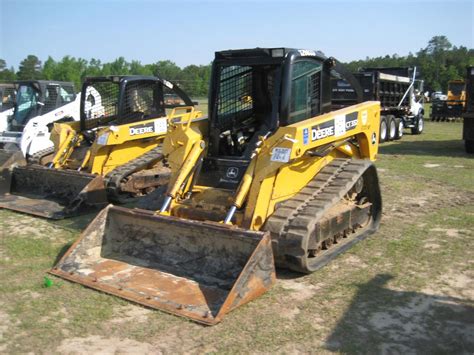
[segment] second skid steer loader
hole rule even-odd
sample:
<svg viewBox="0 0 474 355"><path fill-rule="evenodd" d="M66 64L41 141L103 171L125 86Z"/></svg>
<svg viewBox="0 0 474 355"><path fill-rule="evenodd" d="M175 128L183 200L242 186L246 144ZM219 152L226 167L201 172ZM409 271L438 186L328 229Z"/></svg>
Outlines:
<svg viewBox="0 0 474 355"><path fill-rule="evenodd" d="M190 119L200 116L200 112L194 110L193 103L185 93L173 84L155 77L135 76L112 76L106 77L87 78L83 85L81 98L81 118L79 122L54 123L51 134L51 139L54 143L54 149L46 149L29 158L34 163L23 166L15 166L1 171L0 198L0 207L49 218L57 219L72 216L96 208L104 207L108 200L120 202L129 197L146 194L156 187L166 183L169 177L169 169L162 164L161 146L167 130L168 120ZM174 94L181 99L172 105L165 105L164 96L168 91ZM166 110L172 110L167 116Z"/></svg>
<svg viewBox="0 0 474 355"><path fill-rule="evenodd" d="M158 212L109 206L102 211L50 272L60 277L152 307L208 324L218 323L226 313L264 293L275 282L275 265L304 273L313 272L378 228L382 205L376 169L372 162L377 157L380 119L380 102L363 102L331 112L330 75L336 71L352 84L361 99L362 92L357 82L338 62L315 51L280 48L218 51L213 62L209 102L209 120L171 126L162 150L171 170L170 181Z"/></svg>

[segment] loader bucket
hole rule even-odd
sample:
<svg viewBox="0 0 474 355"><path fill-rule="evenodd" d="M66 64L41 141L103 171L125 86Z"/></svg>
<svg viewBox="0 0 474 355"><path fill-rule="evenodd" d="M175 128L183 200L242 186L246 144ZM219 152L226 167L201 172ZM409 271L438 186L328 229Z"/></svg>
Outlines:
<svg viewBox="0 0 474 355"><path fill-rule="evenodd" d="M59 219L84 213L92 208L103 208L107 203L107 198L103 178L100 176L72 171L51 169L40 165L29 165L25 166L15 166L9 169L1 169L0 174L0 207L52 219Z"/></svg>
<svg viewBox="0 0 474 355"><path fill-rule="evenodd" d="M156 215L152 212L139 209L128 209L111 205L102 210L50 273L74 282L154 308L210 325L218 323L226 313L266 292L275 281L275 270L269 234L232 227L217 223L188 220L173 217Z"/></svg>
<svg viewBox="0 0 474 355"><path fill-rule="evenodd" d="M0 169L7 168L11 167L13 164L20 165L26 165L26 161L21 151L15 151L0 149Z"/></svg>

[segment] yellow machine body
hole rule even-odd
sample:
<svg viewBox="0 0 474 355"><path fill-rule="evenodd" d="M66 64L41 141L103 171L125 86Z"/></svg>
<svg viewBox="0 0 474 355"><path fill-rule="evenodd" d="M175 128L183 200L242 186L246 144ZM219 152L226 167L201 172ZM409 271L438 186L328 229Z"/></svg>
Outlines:
<svg viewBox="0 0 474 355"><path fill-rule="evenodd" d="M55 152L51 165L56 169L70 169L83 171L103 176L118 167L138 157L162 144L166 133L169 120L187 120L201 117L203 112L195 111L193 107L184 107L179 110L173 110L168 117L157 117L143 121L115 126L109 126L101 128L97 131L95 140L89 148L81 151L81 147L84 137L80 132L80 122L60 123L55 123L52 131L51 138L55 146ZM160 128L147 132L142 127L149 127L154 126ZM139 134L134 133L141 129L145 131Z"/></svg>
<svg viewBox="0 0 474 355"><path fill-rule="evenodd" d="M100 213L51 271L55 275L151 307L160 309L210 325L218 323L226 313L266 292L276 280L275 265L306 273L315 271L360 240L378 229L382 204L376 170L372 162L377 159L380 123L380 103L375 101L364 102L331 112L329 95L331 69L342 70L333 58L325 58L313 51L278 48L274 49L255 49L217 52L211 80L209 118L185 119L170 123L162 148L164 159L171 172L166 191L159 196L159 208L154 212L142 209L127 209L110 205ZM295 121L290 121L288 111L293 109Z"/></svg>
<svg viewBox="0 0 474 355"><path fill-rule="evenodd" d="M189 176L183 173L186 164L193 168L197 162L199 155L189 156L193 147L205 146L207 140L205 127L196 125L189 129L184 126L172 128L165 140L164 147L172 172L168 192L173 198L169 211L164 213L179 217L181 208L192 203L200 208L215 211L219 208L224 211L219 220L224 220L226 209L235 204L240 208L245 204L245 209L235 213L237 226L253 230L260 230L279 202L289 199L300 191L324 167L337 158L350 158L376 160L378 149L378 140L374 142L380 123L380 103L375 101L359 104L280 128L271 136L265 140L246 172L237 193L197 185L193 186L193 200L182 203L181 199L188 191L183 176L190 182ZM317 128L318 126L334 120L342 121L346 116L357 114L357 124L337 137L331 136L304 144L304 132L314 135L324 136L328 132ZM323 157L311 156L306 153L318 149L329 149L330 153ZM273 156L279 148L285 150L287 162L275 161L278 157ZM358 146L345 139L356 137Z"/></svg>

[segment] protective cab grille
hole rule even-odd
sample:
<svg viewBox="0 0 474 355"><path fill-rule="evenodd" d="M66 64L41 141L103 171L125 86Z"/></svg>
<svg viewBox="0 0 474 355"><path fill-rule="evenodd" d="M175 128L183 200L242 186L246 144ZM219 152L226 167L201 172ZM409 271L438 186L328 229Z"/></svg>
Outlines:
<svg viewBox="0 0 474 355"><path fill-rule="evenodd" d="M86 88L86 98L83 107L83 117L85 117L85 128L89 129L101 124L123 124L130 123L164 115L164 106L162 89L159 82L145 82L139 81L129 83L126 85L122 103L119 102L120 98L120 82L105 81L92 83Z"/></svg>
<svg viewBox="0 0 474 355"><path fill-rule="evenodd" d="M248 66L230 66L221 68L220 77L220 90L218 94L217 105L217 124L222 128L231 126L232 122L235 120L239 120L251 115L253 109L252 90L252 68Z"/></svg>

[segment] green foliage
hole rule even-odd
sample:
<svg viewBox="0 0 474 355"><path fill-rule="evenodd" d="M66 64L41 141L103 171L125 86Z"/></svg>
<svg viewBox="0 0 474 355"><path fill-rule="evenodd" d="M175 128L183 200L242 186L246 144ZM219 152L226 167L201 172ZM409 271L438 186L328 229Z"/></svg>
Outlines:
<svg viewBox="0 0 474 355"><path fill-rule="evenodd" d="M211 65L191 65L181 68L170 60L162 60L152 64L142 64L137 60L128 61L122 56L109 63L103 63L99 60L94 58L88 61L84 59L66 56L57 62L49 56L43 66L37 57L33 55L29 55L21 62L19 70L15 75L13 69L7 69L5 61L0 58L0 80L5 81L17 79L44 79L68 81L74 82L76 90L80 90L82 80L87 76L122 75L154 75L173 82L180 86L192 97L203 97L207 96L211 69ZM421 49L415 54L409 53L406 57L395 54L355 61L347 63L349 70L356 71L364 67L408 67L416 66L425 82L425 88L430 91L439 90L446 91L448 80L465 78L466 66L474 64L474 50L463 46L457 47L452 45L446 36L435 36L428 42L426 47Z"/></svg>
<svg viewBox="0 0 474 355"><path fill-rule="evenodd" d="M44 64L42 72L44 79L64 81L73 81L77 89L79 89L83 78L83 74L87 70L88 62L84 59L65 56L60 62L56 62L49 56Z"/></svg>
<svg viewBox="0 0 474 355"><path fill-rule="evenodd" d="M20 64L19 69L17 73L17 78L20 80L27 80L42 79L42 72L41 61L34 55L28 55Z"/></svg>
<svg viewBox="0 0 474 355"><path fill-rule="evenodd" d="M420 78L424 79L425 83L425 88L430 91L436 91L441 90L447 92L447 85L449 80L465 78L466 72L466 67L470 65L474 65L474 50L463 46L457 47L452 45L446 36L434 36L428 43L426 47L421 49L414 56L411 52L407 56L401 57L396 54L362 60L353 61L347 64L351 71L356 71L364 67L411 67L416 66L420 73Z"/></svg>
<svg viewBox="0 0 474 355"><path fill-rule="evenodd" d="M137 60L133 60L129 62L123 57L118 58L112 62L107 63L103 63L99 60L94 58L88 61L84 59L67 56L63 57L60 61L55 61L52 57L48 57L43 66L36 56L29 55L26 59L21 62L17 75L19 79L42 79L66 81L74 82L77 92L81 87L81 83L86 76L129 75L141 75L156 76L173 82L184 89L191 96L207 96L207 92L210 73L210 65L199 66L193 65L188 66L182 69L173 62L168 60L163 61L159 61L153 64L142 64ZM0 59L0 81L15 80L15 71L6 69L6 65L5 61Z"/></svg>
<svg viewBox="0 0 474 355"><path fill-rule="evenodd" d="M9 69L8 70L6 62L4 59L0 59L0 81L5 82L12 81L16 79L16 75L13 68Z"/></svg>

